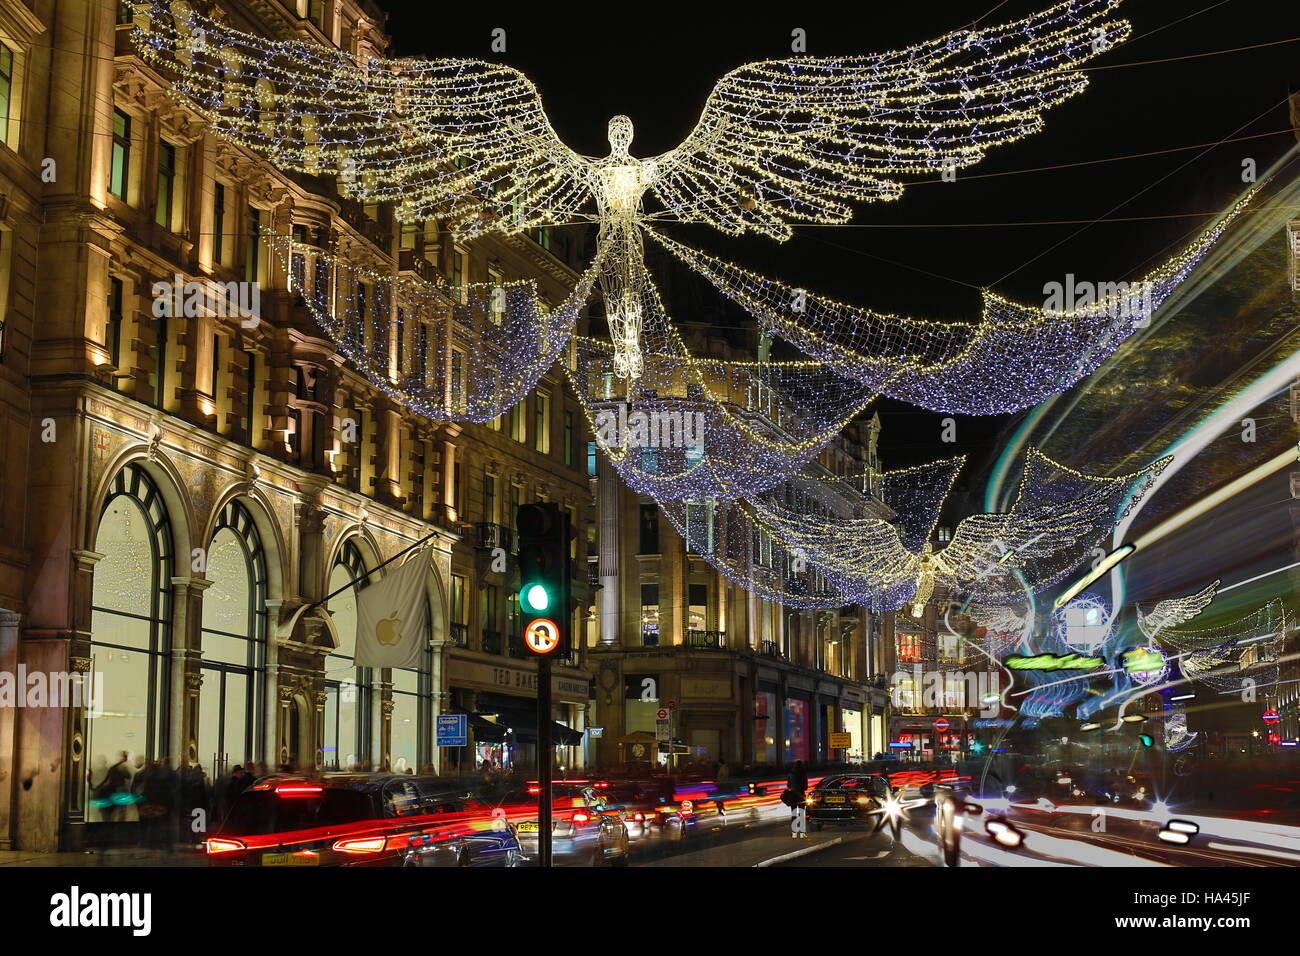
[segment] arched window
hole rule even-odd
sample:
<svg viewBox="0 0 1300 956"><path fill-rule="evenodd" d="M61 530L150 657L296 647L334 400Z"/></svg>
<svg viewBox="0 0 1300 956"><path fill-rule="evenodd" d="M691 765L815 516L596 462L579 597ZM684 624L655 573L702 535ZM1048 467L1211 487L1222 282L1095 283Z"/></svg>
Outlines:
<svg viewBox="0 0 1300 956"><path fill-rule="evenodd" d="M431 677L432 665L432 611L426 603L426 627L423 647L417 668L391 668L392 698L391 728L389 757L391 770L404 773L409 767L419 771L431 759L431 745L429 729L432 723Z"/></svg>
<svg viewBox="0 0 1300 956"><path fill-rule="evenodd" d="M135 820L135 808L128 801L131 779L145 761L162 756L166 739L168 671L171 639L171 578L174 573L171 528L160 492L142 469L129 464L116 476L103 506L94 549L104 556L95 566L92 594L91 673L102 675L102 696L87 713L86 749L89 759L87 822ZM124 799L114 803L114 792Z"/></svg>
<svg viewBox="0 0 1300 956"><path fill-rule="evenodd" d="M202 631L202 683L199 702L198 733L198 758L214 776L226 774L233 765L260 758L264 751L265 674L266 670L266 561L258 532L246 507L232 500L223 510L206 556L206 576L212 583L203 596Z"/></svg>
<svg viewBox="0 0 1300 956"><path fill-rule="evenodd" d="M363 557L354 542L348 541L344 546L330 574L327 593L339 592L327 602L340 645L326 660L326 693L323 761L324 767L347 769L372 760L373 727L372 704L372 668L357 668L354 663L357 616L356 602L358 593L369 581Z"/></svg>

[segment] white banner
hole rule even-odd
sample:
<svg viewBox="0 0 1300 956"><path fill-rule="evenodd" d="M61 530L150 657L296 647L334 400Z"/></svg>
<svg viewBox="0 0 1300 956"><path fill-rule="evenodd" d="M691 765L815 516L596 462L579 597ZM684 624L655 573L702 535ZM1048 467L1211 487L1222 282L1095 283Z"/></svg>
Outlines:
<svg viewBox="0 0 1300 956"><path fill-rule="evenodd" d="M427 580L430 569L430 550L426 546L410 556L398 569L359 593L357 607L356 666L404 668L417 666L421 652L427 640Z"/></svg>

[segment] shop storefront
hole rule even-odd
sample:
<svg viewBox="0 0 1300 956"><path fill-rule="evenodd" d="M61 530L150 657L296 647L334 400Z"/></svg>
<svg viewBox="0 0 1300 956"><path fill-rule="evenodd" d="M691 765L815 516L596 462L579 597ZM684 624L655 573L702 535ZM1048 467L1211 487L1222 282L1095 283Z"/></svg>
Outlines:
<svg viewBox="0 0 1300 956"><path fill-rule="evenodd" d="M808 692L791 689L785 706L784 737L786 762L800 761L809 762L811 758L812 707L811 696Z"/></svg>
<svg viewBox="0 0 1300 956"><path fill-rule="evenodd" d="M471 748L450 748L444 763L450 772L474 772L486 761L494 767L532 772L537 766L538 723L535 670L509 664L488 664L454 658L447 663L453 709L469 715ZM583 761L584 713L589 685L585 680L556 675L552 680L553 703L551 733L556 765L567 770L581 766Z"/></svg>

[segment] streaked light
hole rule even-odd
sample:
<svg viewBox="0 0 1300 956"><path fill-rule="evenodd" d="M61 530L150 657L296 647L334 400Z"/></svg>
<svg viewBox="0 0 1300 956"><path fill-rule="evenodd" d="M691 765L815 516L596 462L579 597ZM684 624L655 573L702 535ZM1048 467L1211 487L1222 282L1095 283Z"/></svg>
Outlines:
<svg viewBox="0 0 1300 956"><path fill-rule="evenodd" d="M1080 593L1087 587L1099 579L1130 554L1137 550L1137 546L1133 544L1125 544L1104 558L1085 576L1059 595L1054 604L1053 610L1058 610Z"/></svg>
<svg viewBox="0 0 1300 956"><path fill-rule="evenodd" d="M1161 841L1179 844L1187 844L1190 840L1190 836L1186 833L1164 829L1159 832L1158 837Z"/></svg>

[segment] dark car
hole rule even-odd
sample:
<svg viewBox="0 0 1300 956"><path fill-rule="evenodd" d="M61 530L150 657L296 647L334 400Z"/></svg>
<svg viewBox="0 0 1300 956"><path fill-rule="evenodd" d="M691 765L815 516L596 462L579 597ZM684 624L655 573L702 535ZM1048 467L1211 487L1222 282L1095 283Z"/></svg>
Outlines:
<svg viewBox="0 0 1300 956"><path fill-rule="evenodd" d="M891 795L887 778L878 774L847 773L827 775L808 791L806 813L809 821L816 830L828 823L844 824L869 823L874 827L883 820L882 811Z"/></svg>
<svg viewBox="0 0 1300 956"><path fill-rule="evenodd" d="M263 778L241 793L206 845L209 863L225 866L516 866L524 860L513 826L459 790L434 777L393 774L325 773L306 776L280 775Z"/></svg>
<svg viewBox="0 0 1300 956"><path fill-rule="evenodd" d="M553 862L564 864L597 865L604 863L626 865L630 852L629 833L620 813L590 782L566 782L552 784L552 809L551 844ZM535 861L538 855L539 813L539 785L532 781L527 787L508 793L500 806L506 819L513 822L520 848L526 860Z"/></svg>

